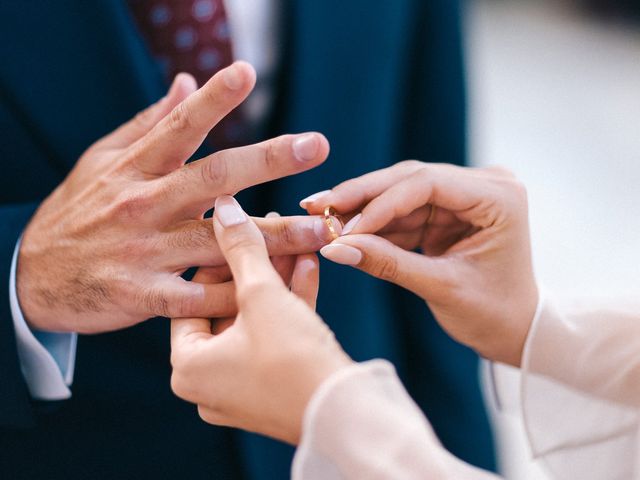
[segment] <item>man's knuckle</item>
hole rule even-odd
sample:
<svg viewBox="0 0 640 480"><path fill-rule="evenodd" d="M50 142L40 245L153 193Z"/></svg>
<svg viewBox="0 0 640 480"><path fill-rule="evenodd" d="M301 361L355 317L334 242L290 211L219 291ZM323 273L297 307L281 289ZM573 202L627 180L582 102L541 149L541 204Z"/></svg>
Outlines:
<svg viewBox="0 0 640 480"><path fill-rule="evenodd" d="M222 189L227 184L229 176L229 167L227 161L219 155L215 155L204 161L201 166L201 173L203 182L208 185L215 185ZM223 192L226 193L233 193L231 192Z"/></svg>
<svg viewBox="0 0 640 480"><path fill-rule="evenodd" d="M263 235L268 245L292 245L296 239L296 234L294 228L289 222L283 221L275 222L273 229L269 231L263 231Z"/></svg>
<svg viewBox="0 0 640 480"><path fill-rule="evenodd" d="M184 102L177 105L171 112L169 116L168 126L170 131L176 134L181 134L190 129L192 122L191 113L187 106Z"/></svg>
<svg viewBox="0 0 640 480"><path fill-rule="evenodd" d="M203 298L189 293L172 296L171 300L169 301L164 297L159 305L165 309L165 316L173 318L180 318L200 316L203 314L202 309Z"/></svg>
<svg viewBox="0 0 640 480"><path fill-rule="evenodd" d="M171 317L173 312L170 311L170 304L164 292L152 288L141 290L139 300L142 309L152 315L156 316Z"/></svg>
<svg viewBox="0 0 640 480"><path fill-rule="evenodd" d="M281 139L277 139L275 140L266 142L262 148L262 156L264 164L265 169L269 172L273 171L277 169L279 165L278 145L281 141Z"/></svg>
<svg viewBox="0 0 640 480"><path fill-rule="evenodd" d="M213 231L213 226L210 220L209 221L203 220L188 225L167 235L167 246L171 249L176 249L183 250L190 249L197 250L205 248L212 248L215 244L215 235Z"/></svg>

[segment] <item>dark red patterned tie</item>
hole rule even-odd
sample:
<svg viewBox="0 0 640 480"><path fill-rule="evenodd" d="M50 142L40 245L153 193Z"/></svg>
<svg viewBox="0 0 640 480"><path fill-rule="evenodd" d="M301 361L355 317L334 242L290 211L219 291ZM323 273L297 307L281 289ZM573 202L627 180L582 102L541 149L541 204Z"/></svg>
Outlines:
<svg viewBox="0 0 640 480"><path fill-rule="evenodd" d="M228 23L223 0L129 0L130 7L140 31L144 37L150 50L160 63L169 81L179 72L187 72L193 75L201 87L216 71L231 64L233 60L232 49ZM239 145L245 136L240 111L235 111L211 132L207 140L216 150Z"/></svg>

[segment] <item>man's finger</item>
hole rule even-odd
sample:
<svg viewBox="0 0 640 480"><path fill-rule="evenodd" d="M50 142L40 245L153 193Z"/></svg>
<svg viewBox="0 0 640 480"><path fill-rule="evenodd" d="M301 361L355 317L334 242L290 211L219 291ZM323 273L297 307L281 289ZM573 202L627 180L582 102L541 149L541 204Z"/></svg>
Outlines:
<svg viewBox="0 0 640 480"><path fill-rule="evenodd" d="M179 271L194 266L217 266L227 263L219 246L213 228L213 222L209 219L187 221L175 230L165 234L160 249L167 267ZM253 218L264 238L270 256L295 255L317 251L323 246L331 242L332 236L323 217L295 216L291 217Z"/></svg>
<svg viewBox="0 0 640 480"><path fill-rule="evenodd" d="M222 266L210 267L202 267L198 269L192 280L193 282L207 284L215 284L227 282L233 280L228 265L220 265Z"/></svg>
<svg viewBox="0 0 640 480"><path fill-rule="evenodd" d="M315 167L325 161L329 153L329 143L323 135L313 132L296 135L286 135L260 143L248 146L219 151L207 157L191 163L163 178L157 180L160 189L165 192L166 204L187 216L198 215L209 208L213 199L220 195L232 195L249 187L302 172Z"/></svg>
<svg viewBox="0 0 640 480"><path fill-rule="evenodd" d="M390 167L366 174L356 178L348 180L338 185L331 190L312 195L301 201L299 205L311 214L321 214L326 206L330 205L341 214L346 214L359 210L370 201L384 191L424 166L423 162L413 161L399 163Z"/></svg>
<svg viewBox="0 0 640 480"><path fill-rule="evenodd" d="M215 127L223 118L240 104L249 94L255 84L255 70L247 62L235 62L234 64L218 72L203 86L178 105L146 135L131 148L131 164L144 176L162 176L179 167L195 152L211 129Z"/></svg>
<svg viewBox="0 0 640 480"><path fill-rule="evenodd" d="M228 282L216 284L205 284L186 281L180 278L171 277L166 280L141 292L141 301L151 316L161 316L173 318L198 317L214 318L231 316L237 314L237 305L235 299L235 286L233 282Z"/></svg>
<svg viewBox="0 0 640 480"><path fill-rule="evenodd" d="M271 285L284 287L284 284L271 263L264 239L258 227L246 214L232 196L220 196L216 201L213 220L214 228L220 249L231 269L236 286L240 303L256 289Z"/></svg>
<svg viewBox="0 0 640 480"><path fill-rule="evenodd" d="M450 286L450 275L454 274L451 263L447 258L433 258L410 251L405 250L382 238L375 235L364 234L341 237L320 251L324 257L336 263L352 266L378 278L391 282L409 290L426 299L437 298Z"/></svg>
<svg viewBox="0 0 640 480"><path fill-rule="evenodd" d="M275 269L280 276L286 286L290 286L291 284L297 257L293 255L286 255L284 256L277 256L271 257L271 261Z"/></svg>
<svg viewBox="0 0 640 480"><path fill-rule="evenodd" d="M154 126L197 89L197 84L194 78L190 74L184 73L179 73L175 78L166 96L136 115L133 119L122 125L114 131L96 143L94 147L100 149L115 149L126 148L149 132Z"/></svg>
<svg viewBox="0 0 640 480"><path fill-rule="evenodd" d="M315 310L319 287L319 264L317 256L314 254L297 255L291 283L291 291L307 303L311 308Z"/></svg>

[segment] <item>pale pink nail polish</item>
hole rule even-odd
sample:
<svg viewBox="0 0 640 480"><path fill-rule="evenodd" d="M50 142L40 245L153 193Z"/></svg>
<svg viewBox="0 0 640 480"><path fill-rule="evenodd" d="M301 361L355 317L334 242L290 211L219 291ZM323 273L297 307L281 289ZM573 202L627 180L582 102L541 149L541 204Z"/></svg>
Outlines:
<svg viewBox="0 0 640 480"><path fill-rule="evenodd" d="M227 228L247 222L247 216L238 203L232 196L221 196L216 199L215 206L215 215L223 227Z"/></svg>
<svg viewBox="0 0 640 480"><path fill-rule="evenodd" d="M313 160L317 154L319 146L319 142L317 136L314 134L305 134L294 139L292 143L292 147L295 157L300 161L304 162Z"/></svg>
<svg viewBox="0 0 640 480"><path fill-rule="evenodd" d="M346 235L350 233L355 227L360 220L362 216L362 214L358 214L345 224L342 230L342 235Z"/></svg>
<svg viewBox="0 0 640 480"><path fill-rule="evenodd" d="M318 192L311 195L302 200L301 200L299 204L301 208L305 208L305 206L317 200L330 193L331 193L331 190L326 190L324 191Z"/></svg>
<svg viewBox="0 0 640 480"><path fill-rule="evenodd" d="M320 251L321 255L329 260L339 264L354 266L359 264L362 259L362 255L361 251L354 247L342 244L337 244L333 243L324 247Z"/></svg>

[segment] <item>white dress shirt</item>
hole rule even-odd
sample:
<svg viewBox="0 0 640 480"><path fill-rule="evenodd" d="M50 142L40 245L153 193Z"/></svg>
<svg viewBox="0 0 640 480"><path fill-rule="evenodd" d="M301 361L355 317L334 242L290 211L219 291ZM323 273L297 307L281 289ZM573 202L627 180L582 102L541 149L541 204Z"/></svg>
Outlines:
<svg viewBox="0 0 640 480"><path fill-rule="evenodd" d="M243 106L250 121L257 122L264 118L273 100L273 85L280 52L278 41L279 23L279 0L225 0L225 3L235 59L249 61L256 70L258 79L255 90ZM11 311L15 328L17 347L21 369L31 396L36 399L45 400L59 400L71 397L70 386L73 380L77 339L77 333L61 333L37 331L29 328L20 307L16 290L16 275L18 254L20 242L17 243L13 258L9 282Z"/></svg>
<svg viewBox="0 0 640 480"><path fill-rule="evenodd" d="M640 480L640 297L597 305L591 300L559 308L546 299L540 302L523 353L520 407L533 457L541 460L554 478L589 480ZM406 392L391 365L380 360L352 366L336 373L322 384L311 400L305 413L302 438L292 466L292 480L405 479L488 480L498 477L469 465L454 457L441 446L427 420Z"/></svg>

